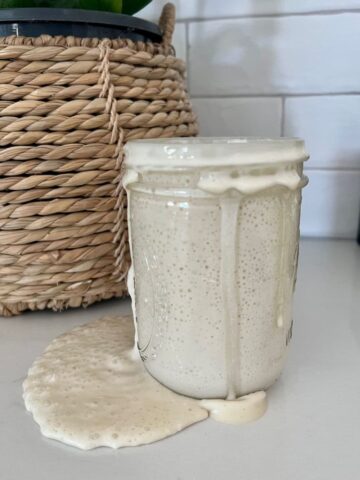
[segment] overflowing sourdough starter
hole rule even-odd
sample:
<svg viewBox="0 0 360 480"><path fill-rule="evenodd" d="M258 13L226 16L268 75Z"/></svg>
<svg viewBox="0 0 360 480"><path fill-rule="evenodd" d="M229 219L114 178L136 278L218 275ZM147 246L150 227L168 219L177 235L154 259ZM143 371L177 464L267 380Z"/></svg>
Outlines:
<svg viewBox="0 0 360 480"><path fill-rule="evenodd" d="M260 169L251 175L234 169L207 171L154 172L139 168L138 172L128 169L124 182L128 191L128 219L136 286L136 302L137 335L140 354L148 371L163 384L180 393L195 398L226 398L230 400L270 387L280 375L285 361L292 325L292 295L296 274L300 189L305 180L297 170L283 170L280 166Z"/></svg>
<svg viewBox="0 0 360 480"><path fill-rule="evenodd" d="M210 416L217 420L229 423L243 423L260 417L266 411L266 397L262 391L230 402L223 400L205 400L201 401L178 395L160 384L147 373L134 345L134 325L131 317L107 317L77 328L53 340L42 355L33 364L24 383L24 398L26 407L39 425L44 436L84 449L106 446L115 448L145 444L160 440Z"/></svg>
<svg viewBox="0 0 360 480"><path fill-rule="evenodd" d="M123 181L128 193L128 217L131 252L134 269L130 270L129 281L137 332L130 317L105 318L76 329L54 340L30 370L24 385L25 403L44 435L84 449L106 446L115 448L148 443L161 439L208 417L226 423L239 424L259 418L266 410L266 392L256 390L269 387L281 373L291 335L291 303L296 271L301 188L307 183L302 173L302 162L307 158L302 142L234 142L223 162L213 153L222 148L221 142L189 147L186 140L183 148L164 140L163 157L156 158L161 151L155 142L154 150L146 143L136 145L135 165L128 169ZM177 394L156 381L149 372L167 386L189 397ZM246 161L243 165L237 156L240 145ZM158 164L158 170L148 168L149 159ZM168 162L173 167L168 171L163 168ZM136 300L134 285L134 270L136 285ZM134 343L138 344L141 356Z"/></svg>

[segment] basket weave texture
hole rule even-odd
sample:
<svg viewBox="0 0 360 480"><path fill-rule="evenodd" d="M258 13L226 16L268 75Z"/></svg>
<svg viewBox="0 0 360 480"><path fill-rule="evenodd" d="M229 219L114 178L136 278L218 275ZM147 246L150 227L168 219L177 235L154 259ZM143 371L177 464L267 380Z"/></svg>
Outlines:
<svg viewBox="0 0 360 480"><path fill-rule="evenodd" d="M121 170L124 142L129 139L196 135L197 127L184 84L185 64L175 57L171 42L174 25L174 6L167 4L159 21L163 31L163 44L133 42L129 40L87 39L72 37L0 37L0 315L11 316L26 310L86 306L96 301L126 294L125 280L129 264L126 216L126 196L121 185Z"/></svg>

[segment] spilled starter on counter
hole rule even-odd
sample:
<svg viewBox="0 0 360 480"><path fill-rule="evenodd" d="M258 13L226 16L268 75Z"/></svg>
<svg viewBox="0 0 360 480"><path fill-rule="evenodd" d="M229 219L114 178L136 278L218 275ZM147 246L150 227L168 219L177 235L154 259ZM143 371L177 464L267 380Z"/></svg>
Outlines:
<svg viewBox="0 0 360 480"><path fill-rule="evenodd" d="M34 362L23 385L25 404L45 436L82 449L90 449L102 446L115 448L145 444L160 440L210 416L221 422L239 424L254 420L263 415L267 405L265 392L257 392L231 401L218 399L198 400L176 394L159 383L146 371L134 343L134 326L131 316L103 318L77 328L53 340L42 355Z"/></svg>

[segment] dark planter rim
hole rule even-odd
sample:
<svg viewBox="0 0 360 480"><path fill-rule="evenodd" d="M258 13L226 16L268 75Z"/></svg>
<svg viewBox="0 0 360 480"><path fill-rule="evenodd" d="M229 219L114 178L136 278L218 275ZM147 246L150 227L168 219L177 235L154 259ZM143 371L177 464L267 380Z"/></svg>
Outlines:
<svg viewBox="0 0 360 480"><path fill-rule="evenodd" d="M129 15L101 11L77 9L47 8L37 8L22 8L0 9L0 24L46 24L50 23L57 24L81 24L90 27L108 28L131 31L139 33L159 41L161 41L162 33L158 25L154 23Z"/></svg>

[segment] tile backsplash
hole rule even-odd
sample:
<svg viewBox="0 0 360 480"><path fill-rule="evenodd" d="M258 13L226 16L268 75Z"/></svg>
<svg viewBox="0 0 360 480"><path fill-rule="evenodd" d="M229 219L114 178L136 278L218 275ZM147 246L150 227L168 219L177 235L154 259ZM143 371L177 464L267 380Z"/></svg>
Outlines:
<svg viewBox="0 0 360 480"><path fill-rule="evenodd" d="M360 0L264 0L176 0L177 23L174 39L177 55L187 61L188 75L188 86L200 124L200 133L204 135L297 136L304 138L311 157L305 168L311 184L304 189L301 231L303 236L356 238L360 200ZM155 0L137 16L156 21L166 0Z"/></svg>

